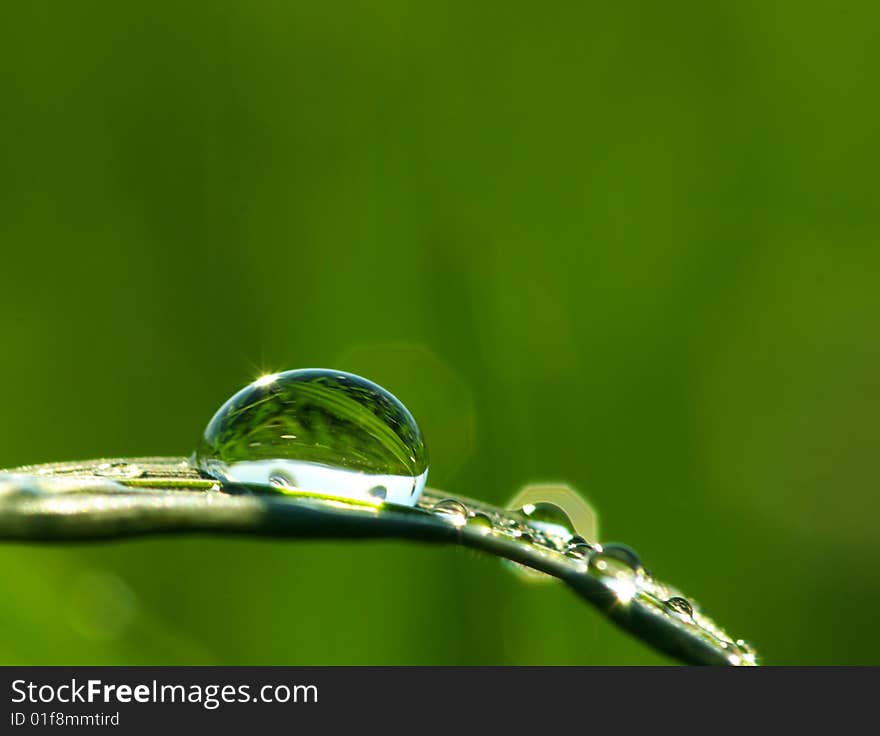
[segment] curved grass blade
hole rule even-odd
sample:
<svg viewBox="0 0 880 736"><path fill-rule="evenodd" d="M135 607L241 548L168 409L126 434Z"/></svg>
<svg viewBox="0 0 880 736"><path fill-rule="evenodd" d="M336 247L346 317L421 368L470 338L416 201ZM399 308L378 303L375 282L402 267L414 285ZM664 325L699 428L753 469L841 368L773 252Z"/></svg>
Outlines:
<svg viewBox="0 0 880 736"><path fill-rule="evenodd" d="M292 495L253 493L247 488L221 484L202 475L184 458L134 458L27 466L0 473L0 539L35 542L119 539L147 535L201 533L294 538L396 538L461 545L480 550L563 581L582 598L597 607L616 624L666 654L688 664L749 666L756 664L756 652L742 640L734 640L677 590L659 581L641 568L625 579L604 574L593 562L603 550L600 544L565 545L518 515L468 498L453 498L428 488L415 508L380 504L368 505L305 491Z"/></svg>

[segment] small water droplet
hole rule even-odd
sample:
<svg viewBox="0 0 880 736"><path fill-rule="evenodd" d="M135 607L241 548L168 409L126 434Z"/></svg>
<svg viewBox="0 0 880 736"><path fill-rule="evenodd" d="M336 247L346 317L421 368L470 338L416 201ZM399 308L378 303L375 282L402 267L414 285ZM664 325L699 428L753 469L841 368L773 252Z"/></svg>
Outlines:
<svg viewBox="0 0 880 736"><path fill-rule="evenodd" d="M602 554L606 557L614 558L627 566L636 572L644 570L641 559L637 552L625 544L615 543L607 543L602 545Z"/></svg>
<svg viewBox="0 0 880 736"><path fill-rule="evenodd" d="M396 398L379 386L353 374L321 369L305 369L264 376L231 397L210 420L194 458L201 471L219 480L289 493L302 491L374 503L377 499L376 488L385 488L384 502L414 506L423 492L428 470L427 450L414 418Z"/></svg>
<svg viewBox="0 0 880 736"><path fill-rule="evenodd" d="M525 517L533 527L538 528L554 541L552 546L560 547L556 540L561 539L568 541L575 535L594 542L598 538L597 515L591 505L573 488L565 484L553 483L541 483L524 485L507 504L508 509L517 511L520 518ZM544 528L537 527L536 524L547 524Z"/></svg>
<svg viewBox="0 0 880 736"><path fill-rule="evenodd" d="M456 499L448 498L440 501L433 505L432 510L457 526L462 526L467 522L468 510L464 504Z"/></svg>
<svg viewBox="0 0 880 736"><path fill-rule="evenodd" d="M531 526L550 536L567 542L575 535L572 522L564 510L555 504L543 502L527 503L519 509L519 513L526 518Z"/></svg>
<svg viewBox="0 0 880 736"><path fill-rule="evenodd" d="M601 551L594 551L589 560L590 569L595 571L602 576L613 577L623 577L635 579L636 570L616 557L610 556Z"/></svg>
<svg viewBox="0 0 880 736"><path fill-rule="evenodd" d="M368 495L373 499L385 501L387 494L387 490L385 486L381 485L377 485L372 488L368 491Z"/></svg>
<svg viewBox="0 0 880 736"><path fill-rule="evenodd" d="M476 512L467 519L468 526L477 528L485 533L490 532L493 528L493 523L491 519L487 514L480 512Z"/></svg>
<svg viewBox="0 0 880 736"><path fill-rule="evenodd" d="M690 602L684 598L677 595L666 600L665 603L666 607L678 615L688 618L693 618L693 608Z"/></svg>
<svg viewBox="0 0 880 736"><path fill-rule="evenodd" d="M638 593L641 563L636 553L626 546L612 543L595 549L588 559L588 568L591 573L602 580L617 596L622 603L627 603Z"/></svg>

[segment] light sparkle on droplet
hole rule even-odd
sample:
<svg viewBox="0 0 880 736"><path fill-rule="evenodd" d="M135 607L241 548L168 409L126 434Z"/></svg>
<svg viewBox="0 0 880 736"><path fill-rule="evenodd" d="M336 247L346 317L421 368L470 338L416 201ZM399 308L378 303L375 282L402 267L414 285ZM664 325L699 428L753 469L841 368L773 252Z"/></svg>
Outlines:
<svg viewBox="0 0 880 736"><path fill-rule="evenodd" d="M637 591L636 585L632 581L617 579L611 579L607 584L615 593L618 599L622 603L629 603L633 598Z"/></svg>
<svg viewBox="0 0 880 736"><path fill-rule="evenodd" d="M279 379L281 374L275 373L266 374L259 377L254 381L253 385L259 387L264 387L270 385Z"/></svg>

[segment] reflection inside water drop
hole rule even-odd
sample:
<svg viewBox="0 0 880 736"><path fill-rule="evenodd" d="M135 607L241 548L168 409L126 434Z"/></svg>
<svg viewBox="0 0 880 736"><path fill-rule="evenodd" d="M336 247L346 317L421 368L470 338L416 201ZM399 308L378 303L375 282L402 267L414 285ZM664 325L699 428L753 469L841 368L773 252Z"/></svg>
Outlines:
<svg viewBox="0 0 880 736"><path fill-rule="evenodd" d="M491 518L487 514L480 512L475 512L472 516L467 519L468 526L477 529L483 534L487 534L491 532L494 526Z"/></svg>
<svg viewBox="0 0 880 736"><path fill-rule="evenodd" d="M415 506L424 488L428 470L427 450L416 422L401 402L378 385L352 374L324 369L303 369L265 376L238 392L223 405L209 422L194 458L200 470L220 480L285 493L309 492L371 503L383 502Z"/></svg>
<svg viewBox="0 0 880 736"><path fill-rule="evenodd" d="M531 526L550 536L567 543L571 538L575 536L572 522L564 510L555 504L546 502L527 503L519 509L519 513L529 521Z"/></svg>
<svg viewBox="0 0 880 736"><path fill-rule="evenodd" d="M687 599L679 596L673 596L665 601L665 605L669 610L678 615L689 619L693 617L693 607Z"/></svg>

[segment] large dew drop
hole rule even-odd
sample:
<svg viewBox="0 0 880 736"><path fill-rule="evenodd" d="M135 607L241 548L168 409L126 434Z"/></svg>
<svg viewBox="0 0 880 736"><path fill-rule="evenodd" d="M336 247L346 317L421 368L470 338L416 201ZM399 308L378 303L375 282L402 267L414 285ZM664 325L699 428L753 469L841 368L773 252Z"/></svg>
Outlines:
<svg viewBox="0 0 880 736"><path fill-rule="evenodd" d="M286 493L307 492L372 503L384 502L410 506L417 504L425 485L428 469L427 451L416 421L402 403L380 386L353 374L323 369L302 369L262 377L234 395L217 412L208 425L194 457L200 470L220 480Z"/></svg>

